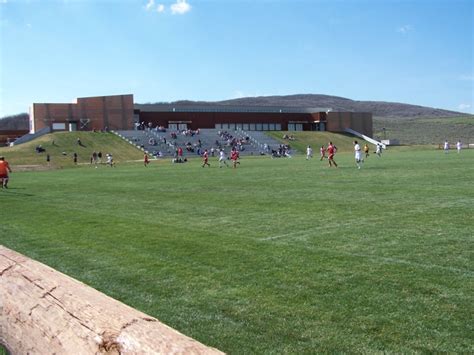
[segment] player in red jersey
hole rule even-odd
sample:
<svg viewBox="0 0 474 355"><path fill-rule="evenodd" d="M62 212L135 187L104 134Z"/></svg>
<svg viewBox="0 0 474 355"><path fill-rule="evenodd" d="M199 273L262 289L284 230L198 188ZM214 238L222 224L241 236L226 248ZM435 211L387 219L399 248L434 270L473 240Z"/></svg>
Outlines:
<svg viewBox="0 0 474 355"><path fill-rule="evenodd" d="M325 158L326 158L325 154L326 150L323 144L320 149L320 161L321 161Z"/></svg>
<svg viewBox="0 0 474 355"><path fill-rule="evenodd" d="M202 156L203 160L203 164L202 167L204 167L206 165L210 167L210 164L208 162L208 152L206 148Z"/></svg>
<svg viewBox="0 0 474 355"><path fill-rule="evenodd" d="M231 159L233 164L233 168L236 168L237 164L240 164L240 162L238 162L239 156L239 152L234 148L232 148L231 155Z"/></svg>
<svg viewBox="0 0 474 355"><path fill-rule="evenodd" d="M329 168L330 166L331 168L333 163L336 168L338 166L336 162L334 160L334 156L336 152L337 149L333 143L331 142L330 141L327 149L328 155Z"/></svg>
<svg viewBox="0 0 474 355"><path fill-rule="evenodd" d="M146 152L144 155L144 165L146 168L149 163L150 163L148 154Z"/></svg>
<svg viewBox="0 0 474 355"><path fill-rule="evenodd" d="M0 179L1 187L6 189L8 184L9 178L9 172L11 173L12 171L8 163L2 155L0 158Z"/></svg>

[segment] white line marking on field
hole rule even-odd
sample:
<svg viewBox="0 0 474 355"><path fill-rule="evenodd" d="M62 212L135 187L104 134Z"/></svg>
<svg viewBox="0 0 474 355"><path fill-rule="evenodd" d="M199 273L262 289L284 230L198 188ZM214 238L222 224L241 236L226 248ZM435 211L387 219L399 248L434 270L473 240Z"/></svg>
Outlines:
<svg viewBox="0 0 474 355"><path fill-rule="evenodd" d="M474 272L470 270L432 264L421 263L392 257L387 257L364 253L357 253L328 248L316 247L314 248L310 246L301 244L298 246L308 249L320 251L324 251L330 253L339 254L367 259L369 261L390 264L401 264L419 268L430 269L437 269L451 272L459 274L469 277L474 277ZM285 238L303 238L311 235L318 231L325 229L334 228L329 226L326 228L319 228L310 230L284 234L260 239L257 241L267 241ZM350 223L346 223L345 225L350 225ZM338 224L339 227L344 225Z"/></svg>

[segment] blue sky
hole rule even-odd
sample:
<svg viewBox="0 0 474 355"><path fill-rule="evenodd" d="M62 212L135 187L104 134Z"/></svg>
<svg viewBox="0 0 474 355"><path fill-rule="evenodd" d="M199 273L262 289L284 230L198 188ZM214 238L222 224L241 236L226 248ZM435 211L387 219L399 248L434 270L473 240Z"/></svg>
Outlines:
<svg viewBox="0 0 474 355"><path fill-rule="evenodd" d="M393 101L474 113L474 0L420 0L416 1L374 0L306 0L114 0L0 0L0 117L27 111L32 102L71 102L78 97L133 93L136 102L140 103L186 99L195 100L222 100L247 96L280 95L307 93L335 95L360 100Z"/></svg>

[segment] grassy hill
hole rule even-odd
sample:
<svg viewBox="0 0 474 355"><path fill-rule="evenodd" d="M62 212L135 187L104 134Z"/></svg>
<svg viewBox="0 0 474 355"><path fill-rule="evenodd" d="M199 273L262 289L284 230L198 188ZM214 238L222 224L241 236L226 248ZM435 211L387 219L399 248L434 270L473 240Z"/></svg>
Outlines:
<svg viewBox="0 0 474 355"><path fill-rule="evenodd" d="M102 152L104 162L106 153L111 153L117 163L133 160L141 159L143 156L142 152L120 138L111 133L85 132L59 132L57 133L47 134L32 141L12 147L4 147L0 148L0 155L5 156L12 166L19 165L34 165L40 167L47 167L46 159L46 155L49 154L51 158L51 167L56 168L74 166L73 157L74 152L78 154L78 164L89 163L93 151ZM35 147L40 145L47 151L43 153L36 153ZM83 146L78 145L77 141L78 137L81 141Z"/></svg>
<svg viewBox="0 0 474 355"><path fill-rule="evenodd" d="M205 101L192 101L186 100L171 102L171 104L186 106L220 105L225 106L265 106L288 107L318 107L324 109L331 109L336 111L372 112L374 116L387 117L439 117L460 116L459 112L402 103L378 101L366 101L352 100L347 98L335 96L316 94L297 94L295 95L271 96L247 97L229 100L211 102ZM135 104L136 108L140 108L142 104Z"/></svg>
<svg viewBox="0 0 474 355"><path fill-rule="evenodd" d="M465 143L474 143L474 116L467 116L428 118L416 118L402 119L392 118L374 117L373 123L374 127L374 136L384 139L384 135L388 138L395 139L399 139L402 144L441 144L446 139L453 143L459 139ZM385 135L382 129L385 128Z"/></svg>

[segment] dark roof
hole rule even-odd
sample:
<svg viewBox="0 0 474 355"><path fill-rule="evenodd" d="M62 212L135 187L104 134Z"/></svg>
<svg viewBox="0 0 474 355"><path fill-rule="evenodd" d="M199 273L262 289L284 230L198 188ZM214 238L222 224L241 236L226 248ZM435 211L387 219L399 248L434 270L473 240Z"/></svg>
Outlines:
<svg viewBox="0 0 474 355"><path fill-rule="evenodd" d="M144 112L238 112L261 113L310 113L325 112L329 110L328 108L315 108L293 107L284 107L262 106L229 106L225 105L207 106L184 106L169 104L135 104L135 109Z"/></svg>

